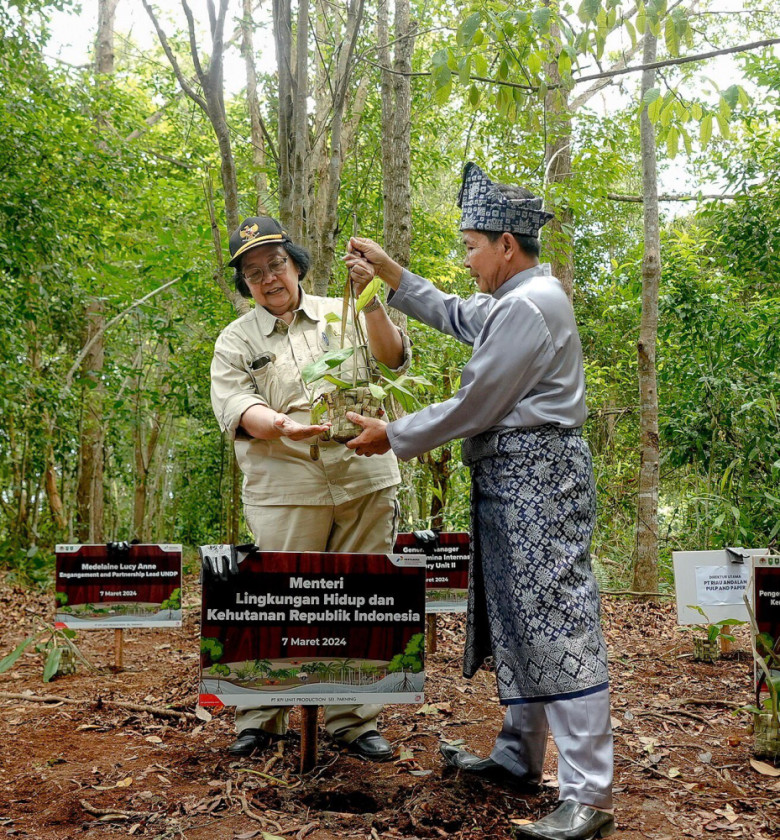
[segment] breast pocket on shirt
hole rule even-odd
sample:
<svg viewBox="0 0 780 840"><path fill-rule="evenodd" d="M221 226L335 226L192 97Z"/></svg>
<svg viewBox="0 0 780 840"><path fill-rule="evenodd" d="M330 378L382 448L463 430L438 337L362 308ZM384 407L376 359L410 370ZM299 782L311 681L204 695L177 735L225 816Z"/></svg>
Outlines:
<svg viewBox="0 0 780 840"><path fill-rule="evenodd" d="M279 375L275 365L276 359L275 353L263 352L250 361L248 371L253 383L256 393L273 408L273 403L278 397L278 389Z"/></svg>

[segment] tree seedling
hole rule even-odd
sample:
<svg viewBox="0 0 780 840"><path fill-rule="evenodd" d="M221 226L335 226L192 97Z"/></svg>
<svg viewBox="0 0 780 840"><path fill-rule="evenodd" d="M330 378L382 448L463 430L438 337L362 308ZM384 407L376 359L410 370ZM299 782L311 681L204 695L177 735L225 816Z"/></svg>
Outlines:
<svg viewBox="0 0 780 840"><path fill-rule="evenodd" d="M76 632L68 628L55 626L39 620L39 629L21 643L9 654L0 661L0 674L10 670L28 647L33 646L34 650L44 655L43 682L49 682L57 675L72 673L76 670L77 661L94 673L99 670L86 659L75 643Z"/></svg>
<svg viewBox="0 0 780 840"><path fill-rule="evenodd" d="M704 617L704 622L679 628L683 632L688 631L694 633L694 659L698 661L714 662L720 657L719 639L731 642L736 641L731 634L723 632L726 627L741 625L746 622L736 619L730 618L712 622L702 608L697 605L687 605L689 609L693 609Z"/></svg>
<svg viewBox="0 0 780 840"><path fill-rule="evenodd" d="M383 402L391 395L406 412L413 411L420 406L412 388L432 385L426 378L397 374L370 356L368 344L358 317L363 308L381 288L381 281L374 279L356 300L351 282L347 280L344 295L344 303L340 325L340 347L325 353L300 371L305 387L324 380L335 388L315 396L310 395L311 411L311 423L316 424L327 418L334 426L320 437L324 440L335 440L344 444L360 434L361 428L345 419L346 412L350 411L378 418L384 413ZM326 316L327 325L326 332L330 338L336 339L333 326L340 319L334 312ZM348 326L352 326L355 337L354 346L343 347ZM341 374L342 367L349 359L353 360L351 373ZM351 321L346 320L351 313ZM312 452L313 457L319 453Z"/></svg>
<svg viewBox="0 0 780 840"><path fill-rule="evenodd" d="M723 632L724 627L744 625L747 622L731 618L723 619L716 622L711 622L703 609L697 605L687 605L689 609L692 609L699 613L705 620L703 623L695 624L679 628L682 631L688 631L701 634L708 642L715 642L720 637L734 643L735 639L732 635Z"/></svg>

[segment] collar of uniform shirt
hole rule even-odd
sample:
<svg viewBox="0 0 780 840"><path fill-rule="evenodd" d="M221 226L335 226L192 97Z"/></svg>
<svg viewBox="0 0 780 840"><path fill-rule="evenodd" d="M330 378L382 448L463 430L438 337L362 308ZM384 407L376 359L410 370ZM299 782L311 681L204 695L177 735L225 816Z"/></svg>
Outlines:
<svg viewBox="0 0 780 840"><path fill-rule="evenodd" d="M276 329L279 322L283 323L286 331L288 325L262 307L255 305L255 315L260 326L262 333L267 337ZM300 300L299 305L295 311L300 312L310 320L316 322L318 318L313 308L309 299L303 289L300 287Z"/></svg>
<svg viewBox="0 0 780 840"><path fill-rule="evenodd" d="M500 286L493 294L494 299L498 299L513 290L517 288L526 281L537 275L551 276L551 267L549 263L542 263L522 271L513 276Z"/></svg>

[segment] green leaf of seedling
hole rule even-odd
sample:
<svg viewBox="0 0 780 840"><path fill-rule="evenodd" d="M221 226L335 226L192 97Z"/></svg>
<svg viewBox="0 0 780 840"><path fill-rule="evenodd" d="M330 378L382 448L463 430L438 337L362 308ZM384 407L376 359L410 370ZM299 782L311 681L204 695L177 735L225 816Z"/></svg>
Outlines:
<svg viewBox="0 0 780 840"><path fill-rule="evenodd" d="M365 288L358 298L355 305L356 311L359 314L365 306L372 298L380 293L382 288L382 280L377 277L375 277Z"/></svg>
<svg viewBox="0 0 780 840"><path fill-rule="evenodd" d="M10 669L29 645L36 641L38 637L37 635L28 638L21 643L9 654L0 661L0 674Z"/></svg>
<svg viewBox="0 0 780 840"><path fill-rule="evenodd" d="M377 399L381 400L385 400L387 396L386 390L379 385L374 383L369 383L368 387L372 395Z"/></svg>
<svg viewBox="0 0 780 840"><path fill-rule="evenodd" d="M310 413L311 423L314 425L318 425L322 417L327 411L327 404L323 401L318 401L311 409Z"/></svg>
<svg viewBox="0 0 780 840"><path fill-rule="evenodd" d="M332 312L328 312L325 316L326 323L337 323L341 321L341 317L337 314Z"/></svg>
<svg viewBox="0 0 780 840"><path fill-rule="evenodd" d="M337 367L350 358L354 352L354 348L349 347L329 351L324 354L318 359L303 368L301 372L301 376L306 385L324 377L331 370Z"/></svg>
<svg viewBox="0 0 780 840"><path fill-rule="evenodd" d="M55 645L50 651L45 664L43 672L43 682L49 682L55 675L59 667L62 653L62 648Z"/></svg>
<svg viewBox="0 0 780 840"><path fill-rule="evenodd" d="M348 389L353 386L351 384L330 374L327 374L322 377L325 381L335 385L338 389Z"/></svg>

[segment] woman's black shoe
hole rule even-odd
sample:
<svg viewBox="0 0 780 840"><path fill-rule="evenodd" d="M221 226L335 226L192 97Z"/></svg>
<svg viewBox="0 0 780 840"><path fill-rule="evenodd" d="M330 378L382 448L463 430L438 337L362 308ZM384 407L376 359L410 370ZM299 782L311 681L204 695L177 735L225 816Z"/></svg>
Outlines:
<svg viewBox="0 0 780 840"><path fill-rule="evenodd" d="M228 751L231 755L241 757L250 755L256 750L262 751L267 749L284 736L260 729L248 728L239 732L237 739L228 747Z"/></svg>

